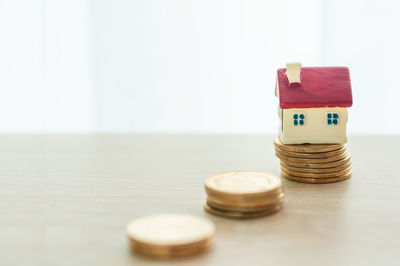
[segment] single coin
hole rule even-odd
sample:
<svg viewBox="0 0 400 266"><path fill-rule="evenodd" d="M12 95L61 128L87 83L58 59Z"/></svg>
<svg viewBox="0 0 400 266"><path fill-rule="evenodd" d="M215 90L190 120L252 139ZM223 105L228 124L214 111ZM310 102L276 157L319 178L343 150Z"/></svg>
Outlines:
<svg viewBox="0 0 400 266"><path fill-rule="evenodd" d="M282 176L287 179L292 181L306 183L320 184L337 182L342 181L343 181L350 178L351 176L351 170L347 175L339 176L341 177L327 178L307 178L292 176L282 172Z"/></svg>
<svg viewBox="0 0 400 266"><path fill-rule="evenodd" d="M137 218L128 224L126 230L128 237L135 243L156 247L156 250L158 246L161 250L167 247L182 247L196 243L200 243L213 238L215 230L215 225L210 221L206 219L190 215L172 214L161 214Z"/></svg>
<svg viewBox="0 0 400 266"><path fill-rule="evenodd" d="M350 162L340 166L328 168L308 168L296 167L290 166L281 161L281 167L283 167L291 171L309 173L313 173L317 174L322 173L332 173L341 171L346 169L350 166Z"/></svg>
<svg viewBox="0 0 400 266"><path fill-rule="evenodd" d="M349 163L350 161L350 157L347 157L341 160L327 163L313 163L297 162L287 161L281 160L284 164L289 166L303 168L329 168L338 167Z"/></svg>
<svg viewBox="0 0 400 266"><path fill-rule="evenodd" d="M158 246L156 247L149 245L144 245L130 240L130 246L132 251L137 252L141 254L155 258L165 259L168 258L186 256L197 254L203 252L207 250L211 247L213 243L213 238L208 240L204 241L199 244L195 245L189 245L181 247L162 247Z"/></svg>
<svg viewBox="0 0 400 266"><path fill-rule="evenodd" d="M279 155L277 152L276 155L280 160L281 160L285 162L304 163L327 163L341 160L347 157L351 157L350 156L347 152L343 152L345 153L339 154L339 155L326 158L302 158L290 157L282 155Z"/></svg>
<svg viewBox="0 0 400 266"><path fill-rule="evenodd" d="M209 198L207 198L207 204L213 207L223 210L228 210L246 212L262 211L270 209L273 206L282 202L283 202L284 198L284 194L282 192L282 195L278 198L277 198L273 201L267 202L263 204L257 204L259 203L251 204L232 204L220 201L216 201Z"/></svg>
<svg viewBox="0 0 400 266"><path fill-rule="evenodd" d="M203 208L208 212L212 214L228 218L236 218L240 219L249 218L255 218L269 215L277 212L282 208L282 204L275 205L275 206L268 210L260 211L249 212L233 211L229 211L216 208L211 206L206 203Z"/></svg>
<svg viewBox="0 0 400 266"><path fill-rule="evenodd" d="M281 178L273 174L261 171L229 171L215 174L207 178L205 184L206 189L210 190L216 193L223 193L237 195L242 195L255 194L259 193L262 194L267 192L269 193L273 193L281 189L282 185Z"/></svg>
<svg viewBox="0 0 400 266"><path fill-rule="evenodd" d="M147 244L140 242L138 242L132 239L129 239L132 248L145 249L149 249L156 250L160 252L165 252L165 251L169 252L180 251L191 249L195 249L201 247L205 245L211 241L213 241L213 237L209 239L204 239L204 240L188 244L178 245L170 245L172 246L164 245L155 245Z"/></svg>
<svg viewBox="0 0 400 266"><path fill-rule="evenodd" d="M339 177L345 175L347 175L351 170L351 166L348 167L348 168L341 171L330 173L307 173L301 172L291 171L281 166L281 173L284 173L293 176L307 178L332 178Z"/></svg>
<svg viewBox="0 0 400 266"><path fill-rule="evenodd" d="M210 197L210 195L208 195L207 200L211 205L216 206L221 206L221 208L227 208L225 209L233 208L240 209L238 208L245 209L265 209L265 206L270 206L268 205L275 204L283 199L285 194L282 191L281 193L274 196L275 197L263 198L251 201L246 201L248 200L243 201L239 198L240 199L233 200L227 199L223 197Z"/></svg>
<svg viewBox="0 0 400 266"><path fill-rule="evenodd" d="M236 194L221 192L214 191L209 189L205 186L206 193L208 198L222 201L227 202L232 202L232 204L252 204L256 202L261 202L270 201L275 199L280 196L280 194L284 192L283 186L278 189L271 191L267 191L262 193L246 194Z"/></svg>
<svg viewBox="0 0 400 266"><path fill-rule="evenodd" d="M337 150L342 148L345 146L342 144L288 144L283 144L278 136L274 141L274 145L281 150L296 152L303 153L312 153L327 152Z"/></svg>
<svg viewBox="0 0 400 266"><path fill-rule="evenodd" d="M311 159L320 158L328 158L333 156L337 156L342 154L346 152L346 148L344 147L337 150L328 152L316 153L300 153L296 152L286 151L276 148L275 149L275 150L278 155L278 157L282 155L285 156L299 158L307 158Z"/></svg>

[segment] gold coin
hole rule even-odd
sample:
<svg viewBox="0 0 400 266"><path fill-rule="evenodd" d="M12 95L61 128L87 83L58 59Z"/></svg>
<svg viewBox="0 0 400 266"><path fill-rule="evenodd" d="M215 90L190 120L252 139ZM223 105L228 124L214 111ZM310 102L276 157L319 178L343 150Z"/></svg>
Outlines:
<svg viewBox="0 0 400 266"><path fill-rule="evenodd" d="M300 153L296 152L286 151L276 148L275 148L277 155L278 153L278 157L281 155L290 157L301 158L307 158L311 159L320 158L328 158L333 156L337 156L342 154L346 152L346 148L344 147L337 150L328 152L314 153Z"/></svg>
<svg viewBox="0 0 400 266"><path fill-rule="evenodd" d="M181 250L186 248L190 249L191 246L201 246L209 240L213 239L215 231L215 225L207 219L197 217L189 215L171 214L162 214L160 215L155 215L142 217L134 220L128 224L126 230L128 237L131 241L131 244L134 243L133 247L134 251L143 252L143 247L150 247L154 251L149 251L149 253L162 253L166 250ZM175 254L178 256L181 254Z"/></svg>
<svg viewBox="0 0 400 266"><path fill-rule="evenodd" d="M285 172L282 172L282 176L287 179L292 181L306 183L312 183L316 184L331 183L336 182L343 181L350 178L351 176L351 171L347 174L342 176L330 178L310 178L298 177L286 174Z"/></svg>
<svg viewBox="0 0 400 266"><path fill-rule="evenodd" d="M213 238L209 238L211 239L206 239L192 243L188 244L176 245L170 245L172 246L164 245L166 246L158 245L147 244L131 239L129 239L130 243L133 248L148 249L153 249L159 251L167 251L169 252L178 251L190 249L194 249L203 246L209 242L213 240Z"/></svg>
<svg viewBox="0 0 400 266"><path fill-rule="evenodd" d="M307 168L329 168L338 167L349 163L350 161L350 157L347 157L341 160L327 163L312 163L298 162L294 162L281 160L284 164L292 167Z"/></svg>
<svg viewBox="0 0 400 266"><path fill-rule="evenodd" d="M229 171L215 174L207 178L205 183L206 191L211 191L217 194L224 194L236 196L240 195L247 196L255 196L258 194L263 195L267 193L273 194L282 189L282 183L280 177L273 174L261 171Z"/></svg>
<svg viewBox="0 0 400 266"><path fill-rule="evenodd" d="M342 148L345 146L342 144L285 144L281 143L281 141L279 137L277 137L274 141L274 145L281 150L296 152L303 153L314 153L327 152L337 150Z"/></svg>
<svg viewBox="0 0 400 266"><path fill-rule="evenodd" d="M206 203L203 208L208 212L212 214L228 218L235 218L239 219L250 218L255 218L269 215L277 212L282 208L282 204L275 205L275 206L268 210L260 211L249 212L233 211L229 211L216 208L211 206Z"/></svg>
<svg viewBox="0 0 400 266"><path fill-rule="evenodd" d="M277 152L276 155L280 160L281 160L285 162L304 163L327 163L341 160L347 157L348 155L350 158L350 155L346 152L343 153L335 156L324 158L302 158L290 157L278 154Z"/></svg>
<svg viewBox="0 0 400 266"><path fill-rule="evenodd" d="M216 201L221 201L226 203L229 204L229 203L237 205L238 204L244 204L242 205L248 204L252 205L257 204L262 204L266 202L273 201L283 193L283 187L272 192L259 193L253 194L233 194L221 193L219 192L217 193L205 187L206 192L209 199Z"/></svg>
<svg viewBox="0 0 400 266"><path fill-rule="evenodd" d="M228 210L245 212L262 211L268 209L277 204L278 204L283 201L284 197L284 193L283 192L280 196L271 201L267 202L250 204L236 204L228 203L211 199L208 196L207 200L207 204L213 207L224 210Z"/></svg>
<svg viewBox="0 0 400 266"><path fill-rule="evenodd" d="M308 178L330 178L339 177L348 174L351 170L351 166L348 167L348 168L341 171L330 173L307 173L301 172L291 171L281 166L281 174L282 172L288 175L299 177Z"/></svg>
<svg viewBox="0 0 400 266"><path fill-rule="evenodd" d="M183 247L164 247L144 245L130 240L130 246L132 251L148 256L155 258L164 259L175 257L179 257L192 255L197 254L203 252L207 250L211 247L213 243L213 239L209 239L196 245L192 245Z"/></svg>
<svg viewBox="0 0 400 266"><path fill-rule="evenodd" d="M312 173L318 174L321 173L332 173L340 171L347 169L350 165L350 162L340 166L328 168L308 168L296 167L290 166L281 161L281 167L283 167L288 170L297 172Z"/></svg>
<svg viewBox="0 0 400 266"><path fill-rule="evenodd" d="M242 197L239 197L235 199L228 199L222 196L218 196L218 197L208 195L207 200L216 204L227 206L249 208L256 208L261 207L275 203L280 200L284 198L284 193L282 192L278 194L277 194L272 197L267 197L259 198L251 200L245 199L244 201Z"/></svg>

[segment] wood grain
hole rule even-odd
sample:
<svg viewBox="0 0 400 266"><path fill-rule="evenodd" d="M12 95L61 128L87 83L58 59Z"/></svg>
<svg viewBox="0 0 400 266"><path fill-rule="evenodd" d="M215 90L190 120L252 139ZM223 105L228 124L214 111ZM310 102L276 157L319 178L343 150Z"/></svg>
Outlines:
<svg viewBox="0 0 400 266"><path fill-rule="evenodd" d="M0 143L0 265L235 265L365 265L400 264L400 186L399 163L400 137L359 136L349 138L348 150L352 158L353 177L345 182L322 185L303 184L283 180L287 196L284 208L272 216L251 220L231 220L206 214L203 208L205 198L204 181L207 176L220 171L247 169L261 170L279 174L279 160L274 156L273 136L173 135L1 135ZM144 214L167 213L187 213L210 218L217 226L216 243L211 252L190 258L167 261L156 261L131 254L124 230L126 225L132 219Z"/></svg>

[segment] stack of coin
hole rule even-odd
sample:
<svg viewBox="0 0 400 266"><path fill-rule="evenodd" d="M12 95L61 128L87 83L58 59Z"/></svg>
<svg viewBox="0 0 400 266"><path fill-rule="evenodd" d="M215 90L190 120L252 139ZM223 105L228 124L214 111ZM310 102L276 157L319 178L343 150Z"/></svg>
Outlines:
<svg viewBox="0 0 400 266"><path fill-rule="evenodd" d="M274 142L276 155L280 160L282 177L292 181L307 183L331 183L345 180L351 177L351 168L350 155L347 153L345 145L341 144L296 144L290 145L282 144L278 136Z"/></svg>
<svg viewBox="0 0 400 266"><path fill-rule="evenodd" d="M139 253L156 258L168 258L192 255L202 252L210 248L213 242L215 227L213 223L206 219L189 215L169 214L156 215L143 217L134 220L128 224L126 230L132 250Z"/></svg>
<svg viewBox="0 0 400 266"><path fill-rule="evenodd" d="M280 177L266 172L258 171L229 171L215 174L207 178L205 184L205 188L207 195L207 201L204 207L207 212L218 215L231 218L250 218L268 215L276 212L280 210L282 206L284 198L284 193Z"/></svg>

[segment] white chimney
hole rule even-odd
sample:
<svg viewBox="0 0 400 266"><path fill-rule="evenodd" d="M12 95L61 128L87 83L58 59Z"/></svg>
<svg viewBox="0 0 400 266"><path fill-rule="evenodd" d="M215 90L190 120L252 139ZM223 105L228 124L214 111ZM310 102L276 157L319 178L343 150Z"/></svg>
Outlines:
<svg viewBox="0 0 400 266"><path fill-rule="evenodd" d="M300 83L300 76L301 64L299 63L287 63L286 66L286 74L289 81L289 85L295 83Z"/></svg>

